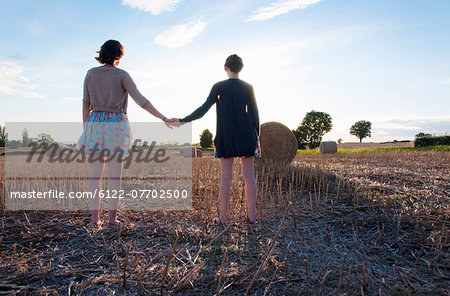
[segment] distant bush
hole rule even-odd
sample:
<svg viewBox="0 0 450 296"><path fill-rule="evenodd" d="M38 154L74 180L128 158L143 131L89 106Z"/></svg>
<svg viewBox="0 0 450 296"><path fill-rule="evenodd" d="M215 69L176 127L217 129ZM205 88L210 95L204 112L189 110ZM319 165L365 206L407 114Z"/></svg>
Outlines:
<svg viewBox="0 0 450 296"><path fill-rule="evenodd" d="M6 133L5 127L2 128L0 124L0 147L5 147L6 143L8 139L8 133Z"/></svg>
<svg viewBox="0 0 450 296"><path fill-rule="evenodd" d="M213 136L211 132L207 129L203 131L200 136L200 146L203 148L208 148L212 146L213 142Z"/></svg>
<svg viewBox="0 0 450 296"><path fill-rule="evenodd" d="M421 132L417 134L416 133L415 138L426 137L431 137L432 135L432 134Z"/></svg>
<svg viewBox="0 0 450 296"><path fill-rule="evenodd" d="M13 140L8 140L6 144L6 146L11 147L22 147L23 145L21 141Z"/></svg>
<svg viewBox="0 0 450 296"><path fill-rule="evenodd" d="M428 146L445 145L450 145L450 136L436 136L438 137L432 136L430 136L426 135L428 136L416 137L416 138L414 142L414 147L424 147Z"/></svg>

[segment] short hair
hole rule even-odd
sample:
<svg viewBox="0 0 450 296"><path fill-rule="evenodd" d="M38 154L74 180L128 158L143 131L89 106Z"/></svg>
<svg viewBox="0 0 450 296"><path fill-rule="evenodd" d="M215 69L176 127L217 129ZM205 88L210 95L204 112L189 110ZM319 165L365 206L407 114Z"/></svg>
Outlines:
<svg viewBox="0 0 450 296"><path fill-rule="evenodd" d="M231 55L227 58L224 66L228 68L233 72L235 73L239 73L242 69L244 65L242 59L236 54L232 54L234 55Z"/></svg>
<svg viewBox="0 0 450 296"><path fill-rule="evenodd" d="M124 53L124 49L122 45L119 41L115 40L108 40L101 46L100 51L96 51L99 55L100 56L94 58L100 63L103 64L108 64L113 65L115 61L119 60L123 57Z"/></svg>

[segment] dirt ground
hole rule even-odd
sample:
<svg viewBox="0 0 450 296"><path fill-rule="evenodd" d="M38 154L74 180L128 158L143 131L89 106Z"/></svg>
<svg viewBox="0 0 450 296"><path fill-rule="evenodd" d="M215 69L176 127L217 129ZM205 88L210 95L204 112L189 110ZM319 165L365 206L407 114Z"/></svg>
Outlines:
<svg viewBox="0 0 450 296"><path fill-rule="evenodd" d="M365 195L381 195L385 201L393 202L392 206L396 206L402 210L429 215L440 215L450 220L450 152L438 151L404 151L400 152L364 152L327 155L297 155L294 163L298 166L317 167L358 185L358 186L366 189Z"/></svg>
<svg viewBox="0 0 450 296"><path fill-rule="evenodd" d="M217 214L218 178L219 166L217 160L209 156L193 160L193 211L128 211L119 213L123 224L120 228L88 229L89 214L85 212L67 211L52 212L34 211L5 212L1 214L0 243L0 290L1 294L47 295L213 295L340 295L449 295L450 277L450 262L448 228L450 223L445 216L404 211L396 205L376 200L359 187L358 178L362 178L362 172L354 180L335 167L340 163L350 169L352 165L349 160L298 159L290 168L258 167L258 210L259 224L251 225L245 221L245 207L244 190L239 167L236 163L229 217L235 222L226 227L213 225L210 220ZM444 197L448 192L447 166L439 166L433 174L445 179L436 188L444 187ZM414 171L430 162L430 157L415 157L421 164ZM400 159L397 168L402 167Z"/></svg>

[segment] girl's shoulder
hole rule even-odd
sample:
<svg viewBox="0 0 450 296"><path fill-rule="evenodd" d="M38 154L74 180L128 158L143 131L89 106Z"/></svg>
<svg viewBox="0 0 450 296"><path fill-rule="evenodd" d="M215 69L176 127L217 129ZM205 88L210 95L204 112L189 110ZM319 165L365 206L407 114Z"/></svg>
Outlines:
<svg viewBox="0 0 450 296"><path fill-rule="evenodd" d="M242 84L249 88L253 88L253 86L249 83L243 80L240 80Z"/></svg>
<svg viewBox="0 0 450 296"><path fill-rule="evenodd" d="M239 79L228 79L220 82L219 82L221 86L223 86L228 87L226 86L234 87L237 85L239 89L253 90L253 86L249 83L243 80Z"/></svg>
<svg viewBox="0 0 450 296"><path fill-rule="evenodd" d="M231 78L229 79L223 80L216 83L214 86L221 86L235 84L243 85L246 86L251 87L253 86L249 83L245 81L238 78Z"/></svg>
<svg viewBox="0 0 450 296"><path fill-rule="evenodd" d="M87 71L87 75L97 74L97 73L101 74L110 73L114 75L130 75L124 70L116 67L102 66L98 66L92 68Z"/></svg>

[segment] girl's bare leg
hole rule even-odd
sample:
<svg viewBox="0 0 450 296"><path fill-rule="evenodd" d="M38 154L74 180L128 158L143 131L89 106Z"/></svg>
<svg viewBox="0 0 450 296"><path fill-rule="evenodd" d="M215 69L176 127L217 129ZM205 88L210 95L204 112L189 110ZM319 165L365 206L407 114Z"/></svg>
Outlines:
<svg viewBox="0 0 450 296"><path fill-rule="evenodd" d="M245 184L245 188L246 198L248 210L248 218L250 221L250 223L254 223L257 220L255 215L257 191L256 182L254 174L253 157L247 158L241 158L242 168Z"/></svg>
<svg viewBox="0 0 450 296"><path fill-rule="evenodd" d="M108 187L111 197L115 197L108 200L108 224L117 224L116 218L117 214L119 198L121 186L122 167L122 163L121 159L119 155L107 163L108 175Z"/></svg>
<svg viewBox="0 0 450 296"><path fill-rule="evenodd" d="M233 158L225 159L220 157L221 171L220 196L220 221L225 224L228 223L227 214L229 203L231 189L233 170Z"/></svg>
<svg viewBox="0 0 450 296"><path fill-rule="evenodd" d="M91 224L97 224L99 219L100 200L98 194L100 190L100 184L103 173L104 168L104 164L101 160L97 160L91 163L90 162L89 177L87 183L87 190L93 194L93 198L90 198L89 202L90 206L91 214ZM100 155L94 155L93 158L98 159Z"/></svg>

